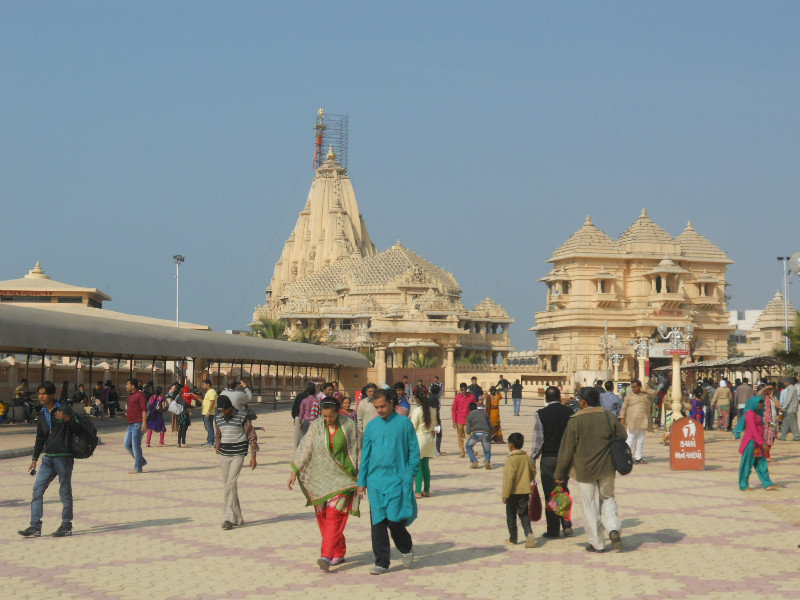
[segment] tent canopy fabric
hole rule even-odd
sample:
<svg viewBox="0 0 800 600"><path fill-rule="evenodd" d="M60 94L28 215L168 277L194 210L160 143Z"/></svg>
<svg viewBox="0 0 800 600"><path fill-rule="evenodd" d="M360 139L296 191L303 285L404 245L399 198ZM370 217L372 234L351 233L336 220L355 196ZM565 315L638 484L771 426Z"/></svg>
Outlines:
<svg viewBox="0 0 800 600"><path fill-rule="evenodd" d="M101 308L95 317L26 308L8 303L0 303L0 351L12 353L25 353L75 356L79 354L130 359L153 359L178 360L189 357L205 359L211 361L286 364L367 368L371 365L366 357L357 352L314 345L228 334L219 332L190 330L181 328L121 321L103 317Z"/></svg>

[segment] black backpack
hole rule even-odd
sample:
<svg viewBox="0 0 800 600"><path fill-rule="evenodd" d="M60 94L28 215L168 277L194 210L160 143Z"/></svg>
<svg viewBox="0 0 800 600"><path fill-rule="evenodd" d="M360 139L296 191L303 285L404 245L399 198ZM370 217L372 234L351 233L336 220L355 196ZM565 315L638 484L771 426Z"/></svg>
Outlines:
<svg viewBox="0 0 800 600"><path fill-rule="evenodd" d="M621 475L627 475L632 471L634 462L631 450L625 439L617 437L614 433L614 428L609 415L608 410L606 412L611 432L610 449L612 462L617 472Z"/></svg>
<svg viewBox="0 0 800 600"><path fill-rule="evenodd" d="M85 459L91 457L98 444L99 439L95 427L89 418L85 418L81 419L73 414L73 420L81 427L76 431L69 430L69 444L73 457L77 459Z"/></svg>

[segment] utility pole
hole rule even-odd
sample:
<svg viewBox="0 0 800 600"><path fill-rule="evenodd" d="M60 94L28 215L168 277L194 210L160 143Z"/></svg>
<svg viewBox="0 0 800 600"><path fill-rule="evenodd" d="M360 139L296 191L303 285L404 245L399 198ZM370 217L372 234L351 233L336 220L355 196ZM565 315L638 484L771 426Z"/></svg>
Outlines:
<svg viewBox="0 0 800 600"><path fill-rule="evenodd" d="M784 332L788 332L788 321L789 323L788 314L788 308L789 304L788 293L788 274L787 263L791 258L788 256L780 256L776 258L780 262L781 266L783 281L784 318ZM785 351L789 351L789 338L784 335L784 341Z"/></svg>
<svg viewBox="0 0 800 600"><path fill-rule="evenodd" d="M176 268L176 327L179 327L179 269L181 263L185 262L185 257L176 253L173 257Z"/></svg>

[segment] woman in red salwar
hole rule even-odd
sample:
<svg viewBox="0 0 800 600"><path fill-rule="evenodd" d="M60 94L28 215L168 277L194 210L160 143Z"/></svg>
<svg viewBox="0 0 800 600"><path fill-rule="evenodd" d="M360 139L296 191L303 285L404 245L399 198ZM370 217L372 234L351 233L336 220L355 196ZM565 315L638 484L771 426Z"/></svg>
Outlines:
<svg viewBox="0 0 800 600"><path fill-rule="evenodd" d="M358 499L356 495L357 481L358 448L356 426L350 418L340 418L338 400L328 397L320 403L321 417L312 422L297 448L292 465L292 474L288 482L289 490L297 480L307 500L307 505L313 505L322 537L321 556L316 563L324 571L344 562L346 550L344 531L349 515L359 516Z"/></svg>

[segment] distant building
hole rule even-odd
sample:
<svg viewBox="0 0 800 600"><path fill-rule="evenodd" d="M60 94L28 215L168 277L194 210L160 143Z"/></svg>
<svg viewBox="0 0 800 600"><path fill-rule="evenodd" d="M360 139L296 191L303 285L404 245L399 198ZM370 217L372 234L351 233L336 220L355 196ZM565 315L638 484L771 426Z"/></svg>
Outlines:
<svg viewBox="0 0 800 600"><path fill-rule="evenodd" d="M763 310L729 311L729 321L734 330L731 336L731 341L744 356L759 356L770 355L777 348L783 349L785 339L783 335L788 314L788 326L793 326L796 310L790 303L786 303L781 293L778 290Z"/></svg>
<svg viewBox="0 0 800 600"><path fill-rule="evenodd" d="M681 234L674 237L651 220L645 211L616 241L597 228L589 217L580 229L556 249L549 261L554 268L541 280L547 285L546 308L535 315L538 345L537 354L541 370L562 377L572 385L582 385L595 379L607 377L614 372L601 343L622 356L619 371L620 380L635 378L636 363L630 339L643 338L651 342L650 367L670 364L664 353L666 346L657 331L658 325L683 326L691 322L696 328L687 362L727 357L727 344L730 332L725 296L727 266L733 262L723 251L696 231L690 222Z"/></svg>
<svg viewBox="0 0 800 600"><path fill-rule="evenodd" d="M432 359L436 367L443 368L446 390L452 390L455 383L455 363L460 359L500 365L511 350L508 327L513 321L503 307L488 298L468 310L461 303L461 289L453 274L406 248L400 241L386 251L378 252L371 240L346 169L338 162L336 153L331 147L322 164L318 167L306 202L275 266L264 304L255 309L253 321L286 319L290 336L303 329L322 330L333 346L374 354L377 382L387 382L387 369L406 367ZM324 121L318 121L317 129L324 126Z"/></svg>

